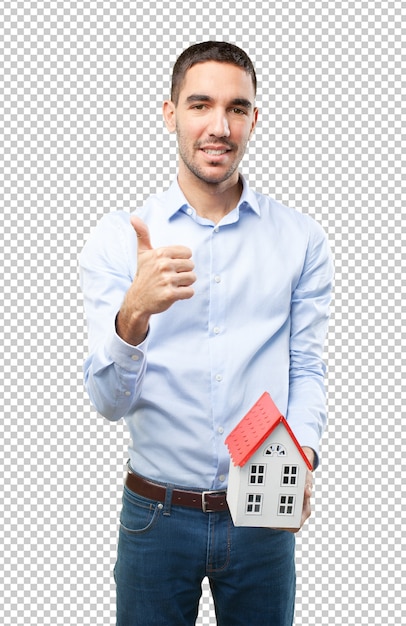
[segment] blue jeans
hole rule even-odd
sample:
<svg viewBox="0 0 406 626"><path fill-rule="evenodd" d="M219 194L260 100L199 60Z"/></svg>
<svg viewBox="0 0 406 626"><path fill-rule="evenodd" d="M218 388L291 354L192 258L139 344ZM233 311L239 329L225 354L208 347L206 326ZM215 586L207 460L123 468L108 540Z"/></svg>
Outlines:
<svg viewBox="0 0 406 626"><path fill-rule="evenodd" d="M166 502L160 503L138 496L124 486L117 560L114 573L117 587L117 626L193 626L197 618L202 579L208 577L213 598L218 626L290 626L293 622L295 591L295 536L289 532L260 528L235 527L228 512L206 513L197 509L170 505L170 490Z"/></svg>

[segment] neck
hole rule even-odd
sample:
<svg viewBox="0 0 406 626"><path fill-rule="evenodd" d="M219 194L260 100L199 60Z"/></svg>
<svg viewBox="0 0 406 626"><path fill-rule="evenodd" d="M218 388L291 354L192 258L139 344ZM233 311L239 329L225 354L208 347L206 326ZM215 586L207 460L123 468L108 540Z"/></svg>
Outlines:
<svg viewBox="0 0 406 626"><path fill-rule="evenodd" d="M238 174L236 171L236 175L232 180L228 180L221 183L208 183L195 179L191 185L186 177L179 174L178 179L179 185L188 202L196 211L199 216L210 220L217 224L227 214L235 208L241 196L243 186Z"/></svg>

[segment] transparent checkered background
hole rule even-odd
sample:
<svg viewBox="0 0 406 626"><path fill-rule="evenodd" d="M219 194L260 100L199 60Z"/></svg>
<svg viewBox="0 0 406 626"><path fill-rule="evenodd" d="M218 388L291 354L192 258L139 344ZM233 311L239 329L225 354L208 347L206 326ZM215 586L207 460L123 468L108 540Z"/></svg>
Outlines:
<svg viewBox="0 0 406 626"><path fill-rule="evenodd" d="M406 223L404 217L405 168L405 12L401 2L205 2L89 1L71 2L2 2L0 10L0 90L1 314L3 435L0 490L0 623L7 625L113 625L116 616L113 577L121 492L128 435L122 424L111 424L96 415L83 392L81 365L86 352L86 335L77 270L77 257L90 231L105 212L138 207L150 193L166 188L176 173L176 141L164 131L160 105L168 93L170 69L177 55L191 43L215 38L239 43L252 56L259 74L261 121L242 167L252 186L314 217L327 229L336 265L335 299L327 347L329 427L323 442L322 467L316 472L315 514L297 538L298 583L296 625L405 625L406 610L402 605L405 538L401 521L405 507L402 417L406 389L403 378L405 335L402 328ZM212 602L205 582L198 625L216 624Z"/></svg>

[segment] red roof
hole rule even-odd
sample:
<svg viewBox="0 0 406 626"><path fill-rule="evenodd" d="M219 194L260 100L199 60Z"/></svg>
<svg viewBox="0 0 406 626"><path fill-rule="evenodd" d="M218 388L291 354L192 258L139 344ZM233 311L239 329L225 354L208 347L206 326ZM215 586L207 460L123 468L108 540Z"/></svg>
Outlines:
<svg viewBox="0 0 406 626"><path fill-rule="evenodd" d="M271 398L268 392L264 392L258 400L228 436L225 441L234 465L243 467L245 464L266 440L275 428L282 423L289 433L289 434L304 460L307 466L311 469L311 465L294 435L286 420L281 414Z"/></svg>

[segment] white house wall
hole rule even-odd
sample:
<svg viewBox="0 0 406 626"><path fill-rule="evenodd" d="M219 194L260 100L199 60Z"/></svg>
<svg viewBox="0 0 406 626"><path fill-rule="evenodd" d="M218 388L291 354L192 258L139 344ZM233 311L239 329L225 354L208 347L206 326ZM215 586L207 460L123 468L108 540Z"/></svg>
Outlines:
<svg viewBox="0 0 406 626"><path fill-rule="evenodd" d="M306 471L306 465L285 427L281 423L260 448L242 468L234 466L231 461L227 497L228 503L235 526L260 526L278 528L296 528L300 526ZM298 474L295 486L281 486L282 467L286 465L298 465ZM295 496L294 515L279 515L278 511L281 495ZM264 483L252 485L249 480L250 469L253 464L265 466ZM247 494L253 494L255 506L255 495L262 496L262 505L261 514L247 514ZM263 453L273 443L284 445L286 452L286 456L267 456Z"/></svg>

